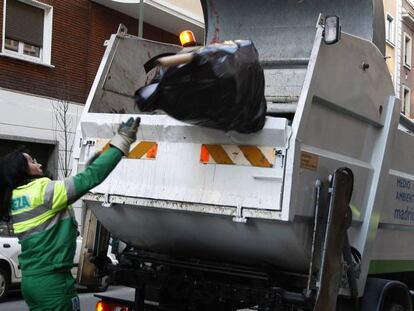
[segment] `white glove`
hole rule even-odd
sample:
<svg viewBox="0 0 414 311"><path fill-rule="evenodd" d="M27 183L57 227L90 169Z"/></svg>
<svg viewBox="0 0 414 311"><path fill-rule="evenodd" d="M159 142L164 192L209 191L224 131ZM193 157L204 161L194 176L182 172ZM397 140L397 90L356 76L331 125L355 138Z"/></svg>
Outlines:
<svg viewBox="0 0 414 311"><path fill-rule="evenodd" d="M130 146L136 139L136 134L140 123L140 119L138 116L135 120L132 116L127 122L121 124L118 130L118 134L117 134L111 139L110 144L115 147L122 151L125 156L128 155Z"/></svg>

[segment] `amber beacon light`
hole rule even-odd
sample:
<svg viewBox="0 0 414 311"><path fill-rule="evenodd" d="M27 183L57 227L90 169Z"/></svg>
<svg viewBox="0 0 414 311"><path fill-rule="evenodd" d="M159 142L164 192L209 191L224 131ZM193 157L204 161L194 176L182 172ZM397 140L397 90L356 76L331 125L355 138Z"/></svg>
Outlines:
<svg viewBox="0 0 414 311"><path fill-rule="evenodd" d="M180 33L180 41L182 46L184 47L188 47L195 46L196 44L196 40L193 32L189 30L185 30Z"/></svg>

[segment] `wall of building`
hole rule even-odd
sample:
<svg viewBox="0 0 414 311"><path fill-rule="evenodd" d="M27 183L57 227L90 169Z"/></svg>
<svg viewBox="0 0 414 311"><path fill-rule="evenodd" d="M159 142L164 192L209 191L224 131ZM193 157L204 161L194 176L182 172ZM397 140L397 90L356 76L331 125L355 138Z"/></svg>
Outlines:
<svg viewBox="0 0 414 311"><path fill-rule="evenodd" d="M7 140L14 143L9 145L15 147L21 144L26 145L31 144L46 145L52 147L49 153L49 159L45 162L45 158L43 154L34 154L34 156L43 160L42 165L48 163L48 170L55 177L64 177L62 161L66 156L70 158L74 136L83 108L83 106L70 102L65 102L68 106L66 128L63 127L58 120L63 108L64 102L51 98L36 96L4 89L0 89L0 139ZM67 142L71 143L65 151L65 131L67 135ZM12 148L12 147L0 151L0 156Z"/></svg>
<svg viewBox="0 0 414 311"><path fill-rule="evenodd" d="M393 80L395 83L396 65L396 49L395 47L397 43L397 28L398 20L397 1L395 0L392 1L388 0L384 0L384 12L386 17L388 13L393 17L394 21L393 42L387 41L386 44L386 61Z"/></svg>

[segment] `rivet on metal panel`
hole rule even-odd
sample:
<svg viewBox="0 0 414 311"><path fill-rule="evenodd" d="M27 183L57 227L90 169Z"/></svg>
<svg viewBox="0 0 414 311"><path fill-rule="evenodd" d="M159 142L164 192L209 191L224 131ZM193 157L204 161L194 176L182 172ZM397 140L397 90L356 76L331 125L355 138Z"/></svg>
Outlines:
<svg viewBox="0 0 414 311"><path fill-rule="evenodd" d="M371 66L367 63L363 62L361 65L362 70L365 71L369 69L370 67Z"/></svg>

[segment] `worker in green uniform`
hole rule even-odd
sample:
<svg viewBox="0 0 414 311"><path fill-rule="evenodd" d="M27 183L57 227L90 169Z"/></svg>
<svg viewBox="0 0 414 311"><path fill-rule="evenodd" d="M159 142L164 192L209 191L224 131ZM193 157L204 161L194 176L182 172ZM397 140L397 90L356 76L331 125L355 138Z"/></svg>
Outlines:
<svg viewBox="0 0 414 311"><path fill-rule="evenodd" d="M80 310L80 304L74 285L75 281L70 272L73 265L73 261L76 248L77 226L71 204L103 181L114 168L124 155L128 154L131 143L135 141L140 119L130 118L126 123L122 123L117 133L110 142L111 147L101 154L82 172L72 177L67 178L62 181L54 181L43 176L42 167L30 155L16 150L0 159L0 217L4 220L11 222L14 233L18 236L22 252L18 258L22 273L22 282L21 287L23 296L31 311L67 311Z"/></svg>

